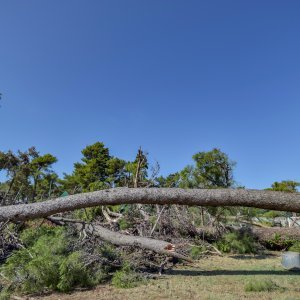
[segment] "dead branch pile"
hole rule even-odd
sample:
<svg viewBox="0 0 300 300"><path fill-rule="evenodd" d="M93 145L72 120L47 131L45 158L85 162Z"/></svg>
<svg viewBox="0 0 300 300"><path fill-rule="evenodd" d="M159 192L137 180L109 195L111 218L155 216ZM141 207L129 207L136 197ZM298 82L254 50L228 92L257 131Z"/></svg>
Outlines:
<svg viewBox="0 0 300 300"><path fill-rule="evenodd" d="M212 214L205 208L198 205L205 205L214 207L223 206L244 206L293 211L300 211L300 195L296 193L285 193L264 191L220 189L214 190L191 190L156 188L118 188L82 194L78 194L37 203L0 207L0 219L2 223L0 240L3 258L7 257L12 249L20 247L17 236L10 232L7 226L9 222L23 222L27 220L38 218L45 218L57 226L68 226L76 229L82 240L89 241L85 244L91 245L105 241L117 246L128 255L135 256L135 261L140 267L152 265L161 267L165 265L165 257L171 257L175 261L179 259L190 262L189 249L192 245L207 245L207 241L211 242L216 240L229 230L221 221L222 209ZM93 207L102 205L100 214L94 219L92 223L74 218L73 210ZM112 211L107 205L116 205L119 204L140 204L138 205L131 205L129 210L125 213ZM253 232L261 239L271 237L256 228ZM218 253L215 249L206 251ZM118 264L115 260L109 263ZM129 226L121 226L122 222ZM91 251L91 260L93 260L93 255ZM196 210L191 210L193 205Z"/></svg>

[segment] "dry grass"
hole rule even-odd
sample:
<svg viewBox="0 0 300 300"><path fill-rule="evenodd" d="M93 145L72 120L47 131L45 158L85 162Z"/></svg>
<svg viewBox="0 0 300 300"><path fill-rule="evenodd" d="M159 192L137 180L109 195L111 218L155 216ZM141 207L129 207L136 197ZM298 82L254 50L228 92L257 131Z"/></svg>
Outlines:
<svg viewBox="0 0 300 300"><path fill-rule="evenodd" d="M265 257L253 256L242 256L210 257L200 260L192 266L186 267L179 267L170 272L159 279L150 281L147 285L143 285L132 289L118 289L107 285L99 286L93 290L88 291L76 292L69 295L54 294L41 298L34 298L37 299L50 300L59 299L64 300L71 299L76 300L87 299L91 300L102 299L128 299L132 300L161 299L211 299L216 300L220 299L224 300L243 299L283 299L287 300L296 299L300 299L300 278L299 273L285 271L281 266L279 254ZM250 280L270 280L281 288L270 292L246 292L245 287Z"/></svg>

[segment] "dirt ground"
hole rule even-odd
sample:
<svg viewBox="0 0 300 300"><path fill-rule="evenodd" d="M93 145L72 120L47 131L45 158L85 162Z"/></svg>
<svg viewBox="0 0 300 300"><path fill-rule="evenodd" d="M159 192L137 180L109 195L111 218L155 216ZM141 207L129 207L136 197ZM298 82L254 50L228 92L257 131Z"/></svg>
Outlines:
<svg viewBox="0 0 300 300"><path fill-rule="evenodd" d="M149 281L146 285L141 285L135 288L129 289L119 289L109 285L99 285L95 289L86 291L78 291L71 294L59 294L55 293L47 296L30 298L30 299L49 300L78 300L84 299L93 300L100 299L129 300L151 299L155 300L162 299L209 299L216 300L220 299L224 300L243 299L283 299L287 300L300 299L300 272L291 272L284 270L281 266L281 259L280 254L274 254L270 256L227 256L223 257L213 256L201 259L191 266L179 266L168 272L158 279ZM265 291L261 292L245 292L245 285L254 280L263 281L267 279L270 280L279 288L274 291L269 292Z"/></svg>

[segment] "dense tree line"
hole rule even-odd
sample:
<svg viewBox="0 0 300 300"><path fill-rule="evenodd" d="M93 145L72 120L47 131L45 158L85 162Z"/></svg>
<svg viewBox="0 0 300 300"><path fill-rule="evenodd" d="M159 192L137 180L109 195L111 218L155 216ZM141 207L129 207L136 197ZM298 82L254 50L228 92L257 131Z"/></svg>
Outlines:
<svg viewBox="0 0 300 300"><path fill-rule="evenodd" d="M196 153L193 157L194 165L189 165L180 171L165 177L158 176L159 166L157 165L152 168L152 174L149 174L149 166L147 153L139 148L137 154L133 161L126 161L120 158L112 156L108 148L101 142L97 142L88 146L82 150L82 157L80 162L74 163L74 169L72 174L65 174L61 179L53 170L53 165L57 162L57 158L51 154L47 154L41 155L34 146L25 151L18 151L14 153L10 150L6 152L0 151L0 171L5 172L6 180L1 183L1 201L2 205L40 201L50 198L59 196L63 192L70 194L93 191L115 187L171 187L194 188L226 188L234 186L233 173L234 163L229 159L227 155L218 149L213 149L212 151Z"/></svg>

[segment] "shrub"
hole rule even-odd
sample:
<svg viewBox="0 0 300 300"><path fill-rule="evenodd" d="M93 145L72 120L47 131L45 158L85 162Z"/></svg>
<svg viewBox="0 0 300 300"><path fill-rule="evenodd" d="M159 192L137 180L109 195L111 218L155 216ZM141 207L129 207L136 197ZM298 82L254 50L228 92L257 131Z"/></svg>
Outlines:
<svg viewBox="0 0 300 300"><path fill-rule="evenodd" d="M101 207L99 206L95 207L91 207L82 209L75 210L73 214L75 219L79 219L84 221L89 222L93 221L97 216L102 215Z"/></svg>
<svg viewBox="0 0 300 300"><path fill-rule="evenodd" d="M262 217L268 218L283 217L286 215L286 212L278 211L270 210L262 214Z"/></svg>
<svg viewBox="0 0 300 300"><path fill-rule="evenodd" d="M61 263L67 247L62 228L54 228L46 233L48 234L40 236L34 244L30 247L16 251L12 256L8 258L2 269L5 276L9 278L13 282L16 289L26 292L36 292L42 290L45 286L51 289L55 289L59 281L59 275L58 270ZM28 243L31 244L33 234L30 232L24 232L25 236L28 237Z"/></svg>
<svg viewBox="0 0 300 300"><path fill-rule="evenodd" d="M117 260L119 258L119 254L116 251L115 247L108 243L104 243L99 249L99 253L100 255L108 260L113 261Z"/></svg>
<svg viewBox="0 0 300 300"><path fill-rule="evenodd" d="M3 289L2 291L1 289L0 296L0 300L7 300L11 299L11 294L7 289Z"/></svg>
<svg viewBox="0 0 300 300"><path fill-rule="evenodd" d="M190 254L191 258L195 260L200 259L203 251L205 251L204 247L203 246L199 246L193 245L195 246L192 246L189 252L190 252Z"/></svg>
<svg viewBox="0 0 300 300"><path fill-rule="evenodd" d="M252 253L256 253L257 251L257 246L253 238L250 234L246 233L241 233L231 232L233 233L228 233L224 235L222 239L216 243L217 248L221 251L227 253L234 253L241 254Z"/></svg>
<svg viewBox="0 0 300 300"><path fill-rule="evenodd" d="M129 228L130 228L131 224L124 218L121 218L118 222L120 229L121 230L125 230Z"/></svg>
<svg viewBox="0 0 300 300"><path fill-rule="evenodd" d="M27 248L32 246L41 236L45 235L54 236L56 231L57 230L62 230L62 228L58 229L57 227L55 230L53 226L46 225L35 227L38 225L34 223L32 223L30 228L26 229L21 232L20 237L22 242Z"/></svg>
<svg viewBox="0 0 300 300"><path fill-rule="evenodd" d="M267 280L252 280L245 284L245 291L248 292L270 292L276 290L283 290L283 288L278 286L278 285L271 280L269 279L265 279Z"/></svg>
<svg viewBox="0 0 300 300"><path fill-rule="evenodd" d="M288 250L290 251L299 252L300 252L300 241L297 241L295 242L294 243L291 247L290 246Z"/></svg>
<svg viewBox="0 0 300 300"><path fill-rule="evenodd" d="M102 281L106 274L102 272L101 265L95 268L95 265L85 266L83 258L83 253L79 251L71 252L71 239L66 236L65 228L59 227L33 229L26 230L20 235L27 247L14 252L12 256L8 258L6 262L1 269L3 273L13 284L14 290L27 293L41 292L46 288L52 290L69 291L75 287L90 287Z"/></svg>
<svg viewBox="0 0 300 300"><path fill-rule="evenodd" d="M93 270L86 267L83 263L82 256L81 252L77 251L69 255L61 264L59 268L59 282L57 285L57 289L64 292L67 292L71 290L75 287L91 287L101 282L106 277L104 273L99 270L93 274Z"/></svg>
<svg viewBox="0 0 300 300"><path fill-rule="evenodd" d="M296 240L286 237L284 237L277 233L276 232L272 238L266 242L266 247L271 250L275 250L278 251L288 249L293 246L294 243L295 245Z"/></svg>
<svg viewBox="0 0 300 300"><path fill-rule="evenodd" d="M114 273L112 280L112 284L116 287L121 288L131 288L135 287L146 281L145 280L141 275L136 272L127 264L128 265L124 265L122 269Z"/></svg>

